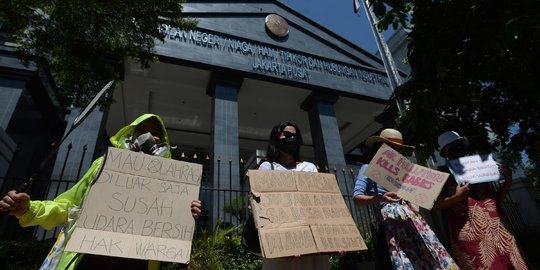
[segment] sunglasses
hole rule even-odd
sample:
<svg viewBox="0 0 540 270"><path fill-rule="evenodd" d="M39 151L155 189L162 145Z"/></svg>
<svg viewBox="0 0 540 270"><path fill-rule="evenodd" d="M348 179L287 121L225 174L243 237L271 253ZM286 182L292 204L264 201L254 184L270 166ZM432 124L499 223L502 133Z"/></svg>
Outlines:
<svg viewBox="0 0 540 270"><path fill-rule="evenodd" d="M294 133L287 131L283 131L282 133L282 137L283 136L286 138L294 138L296 137L296 133Z"/></svg>

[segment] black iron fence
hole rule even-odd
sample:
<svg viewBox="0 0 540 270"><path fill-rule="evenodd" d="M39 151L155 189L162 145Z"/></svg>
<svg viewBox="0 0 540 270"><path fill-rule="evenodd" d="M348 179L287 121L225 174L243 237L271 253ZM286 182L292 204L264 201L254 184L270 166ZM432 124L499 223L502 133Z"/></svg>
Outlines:
<svg viewBox="0 0 540 270"><path fill-rule="evenodd" d="M203 172L200 191L200 198L203 202L203 212L197 223L198 229L212 230L217 222L223 226L233 226L243 224L249 214L248 203L249 186L245 176L245 168L250 166L241 166L240 179L233 179L232 166L217 166L219 170L229 170L226 179L220 179L215 186L212 178L210 157L206 154L202 153L195 154L190 158L182 153L179 159L190 162L198 163L203 165ZM363 237L367 239L371 237L371 224L376 221L380 215L376 214L376 209L375 205L363 206L355 206L353 199L353 188L358 170L347 168L325 168L318 168L322 172L335 174L343 191L343 197ZM70 144L58 179L43 179L36 181L30 192L32 199L52 199L73 186L84 172L82 166L84 159L84 153L78 161L76 176L65 179L64 174L72 148ZM524 228L524 222L519 212L517 203L513 202L510 196L502 204L502 209L506 215L510 229L514 231ZM34 227L21 235L38 239L46 239L53 238L57 235L59 228L48 231L44 230L39 227ZM5 179L0 177L0 190L3 194L22 183L26 179L14 178ZM17 237L22 234L17 232L16 225L2 224L0 228L3 236ZM86 145L82 152L86 152ZM5 218L1 223L6 223ZM240 164L244 165L243 159ZM229 188L235 186L239 188Z"/></svg>
<svg viewBox="0 0 540 270"><path fill-rule="evenodd" d="M501 210L505 214L500 218L511 231L516 232L523 230L525 227L525 222L519 210L519 204L514 201L511 194L507 194L507 195L503 201L500 205ZM503 185L500 183L493 184L497 190Z"/></svg>
<svg viewBox="0 0 540 270"><path fill-rule="evenodd" d="M214 204L216 209L204 209L202 217L198 220L200 228L211 229L213 225L211 221L212 215L215 213L219 222L222 226L233 226L243 224L249 214L249 185L245 176L245 172L241 172L240 183L240 189L221 188L220 186L214 187L210 185L204 185L204 180L200 190L203 205L210 205L211 197L217 200ZM364 206L355 206L353 199L352 188L348 188L347 192L343 196L344 200L350 211L353 218L356 222L361 233L364 238L371 237L370 223L377 221L378 214L376 216L376 207L372 205ZM339 179L344 179L348 183L344 186L350 187L353 186L356 178L356 171L350 169L339 172L337 170L331 171L321 171L328 173L333 173L340 177Z"/></svg>

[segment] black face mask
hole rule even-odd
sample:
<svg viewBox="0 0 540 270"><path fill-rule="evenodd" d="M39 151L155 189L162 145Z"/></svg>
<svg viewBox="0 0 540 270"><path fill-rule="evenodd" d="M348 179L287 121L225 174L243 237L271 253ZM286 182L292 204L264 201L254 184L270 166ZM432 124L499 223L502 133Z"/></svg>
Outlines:
<svg viewBox="0 0 540 270"><path fill-rule="evenodd" d="M460 158L466 156L468 153L468 146L464 144L458 144L448 148L447 152L447 156L452 159Z"/></svg>
<svg viewBox="0 0 540 270"><path fill-rule="evenodd" d="M298 152L299 148L299 143L297 139L295 138L283 138L279 140L278 145L278 149L290 155L294 155Z"/></svg>

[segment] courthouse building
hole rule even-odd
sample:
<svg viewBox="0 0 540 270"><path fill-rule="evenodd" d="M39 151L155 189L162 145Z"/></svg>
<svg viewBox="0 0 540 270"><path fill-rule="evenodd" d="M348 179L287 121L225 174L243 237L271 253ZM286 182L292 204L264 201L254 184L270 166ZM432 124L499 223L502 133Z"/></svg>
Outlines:
<svg viewBox="0 0 540 270"><path fill-rule="evenodd" d="M167 35L164 44L158 41L155 49L160 61L143 70L137 62L125 62L122 80L116 84L112 93L113 103L102 112L95 112L90 123L85 123L69 141L73 144L68 152L66 143L59 154L52 178L73 182L88 166L91 160L102 153L104 139L142 114L149 112L162 116L172 141L174 158L205 164L201 194L207 213L206 224L214 224L219 219L228 218L220 211L235 197L231 194L220 197L218 192L228 190L245 190L243 174L247 168L254 168L266 147L271 128L282 120L299 124L304 140L301 153L304 159L315 163L320 170L336 173L343 194L349 196L349 206L356 171L351 171L360 161L359 145L368 137L378 132L388 120L387 102L392 93L381 61L373 55L278 1L190 1L184 4L184 15L198 20L196 29L185 31L164 24L160 30ZM71 185L50 184L49 189L56 187L54 192L48 191L49 198ZM16 118L14 112L1 115L11 126ZM66 117L68 124L79 113L75 111ZM70 153L71 149L82 149L84 144L86 149ZM64 166L64 160L74 161L68 166ZM21 92L30 86L20 84Z"/></svg>

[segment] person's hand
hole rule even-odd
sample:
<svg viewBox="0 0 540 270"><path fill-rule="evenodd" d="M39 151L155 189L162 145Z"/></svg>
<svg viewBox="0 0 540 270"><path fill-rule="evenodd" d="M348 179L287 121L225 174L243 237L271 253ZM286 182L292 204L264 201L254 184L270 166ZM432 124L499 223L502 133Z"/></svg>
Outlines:
<svg viewBox="0 0 540 270"><path fill-rule="evenodd" d="M415 203L408 202L408 204L411 209L415 214L419 214L420 213L420 209L418 205L414 204Z"/></svg>
<svg viewBox="0 0 540 270"><path fill-rule="evenodd" d="M468 195L470 190L469 185L470 184L466 182L457 186L456 187L455 196L461 200L466 198Z"/></svg>
<svg viewBox="0 0 540 270"><path fill-rule="evenodd" d="M381 196L381 200L384 202L389 203L395 202L399 202L401 199L398 197L396 192L387 192Z"/></svg>
<svg viewBox="0 0 540 270"><path fill-rule="evenodd" d="M498 169L502 176L504 176L505 181L511 181L512 179L512 172L509 167L503 164L498 163Z"/></svg>
<svg viewBox="0 0 540 270"><path fill-rule="evenodd" d="M9 215L13 215L17 217L21 216L23 214L28 210L30 202L30 196L26 193L17 193L14 189L5 196L0 201L0 212L8 212Z"/></svg>
<svg viewBox="0 0 540 270"><path fill-rule="evenodd" d="M200 217L202 210L202 202L199 200L193 200L191 203L191 212L194 219L196 220Z"/></svg>

